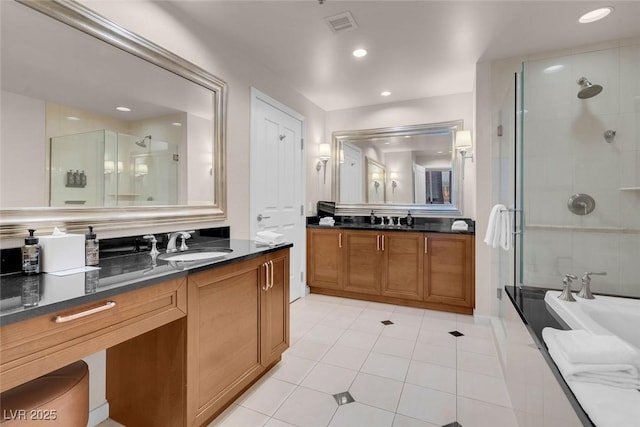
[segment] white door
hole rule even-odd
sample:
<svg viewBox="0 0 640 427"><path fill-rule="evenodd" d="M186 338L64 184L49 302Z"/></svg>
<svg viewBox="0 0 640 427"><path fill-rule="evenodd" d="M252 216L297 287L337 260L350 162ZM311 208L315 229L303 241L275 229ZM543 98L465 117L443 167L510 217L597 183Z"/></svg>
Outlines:
<svg viewBox="0 0 640 427"><path fill-rule="evenodd" d="M284 234L287 241L293 243L290 259L290 300L292 301L302 296L304 287L303 279L305 259L305 219L303 209L303 199L302 186L304 179L302 166L303 152L302 139L304 118L299 114L256 90L252 88L252 116L250 182L251 205L250 210L250 226L252 238L259 231L268 230Z"/></svg>
<svg viewBox="0 0 640 427"><path fill-rule="evenodd" d="M340 187L340 198L342 203L363 203L363 179L362 156L361 150L347 143L343 143L343 157L344 161L341 168Z"/></svg>

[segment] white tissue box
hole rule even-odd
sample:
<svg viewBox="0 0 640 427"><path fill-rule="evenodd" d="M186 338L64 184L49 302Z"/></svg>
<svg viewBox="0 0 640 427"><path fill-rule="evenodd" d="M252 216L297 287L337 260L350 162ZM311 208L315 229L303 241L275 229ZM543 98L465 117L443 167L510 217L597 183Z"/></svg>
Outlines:
<svg viewBox="0 0 640 427"><path fill-rule="evenodd" d="M40 266L41 272L55 272L85 266L85 236L78 234L61 234L59 235L39 236L39 243L41 247L40 262Z"/></svg>

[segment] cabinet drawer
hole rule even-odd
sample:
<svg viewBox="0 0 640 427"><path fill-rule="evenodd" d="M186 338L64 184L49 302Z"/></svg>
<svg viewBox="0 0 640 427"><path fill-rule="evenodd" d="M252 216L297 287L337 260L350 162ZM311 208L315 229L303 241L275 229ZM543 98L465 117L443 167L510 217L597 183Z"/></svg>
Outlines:
<svg viewBox="0 0 640 427"><path fill-rule="evenodd" d="M181 278L121 294L91 303L7 325L1 328L0 370L2 391L36 377L65 364L68 359L75 360L116 344L182 317L186 315L186 279Z"/></svg>

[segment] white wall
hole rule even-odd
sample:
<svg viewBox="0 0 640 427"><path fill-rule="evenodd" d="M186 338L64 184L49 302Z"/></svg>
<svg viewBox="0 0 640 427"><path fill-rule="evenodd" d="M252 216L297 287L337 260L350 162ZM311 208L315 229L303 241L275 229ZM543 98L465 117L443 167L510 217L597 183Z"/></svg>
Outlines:
<svg viewBox="0 0 640 427"><path fill-rule="evenodd" d="M457 94L361 107L327 112L326 117L326 138L330 140L332 132L337 131L367 129L441 122L463 119L465 129L473 129L473 116L474 100L472 92ZM474 204L475 164L467 159L465 163L465 179L463 185L463 216L471 218L475 218L476 213ZM329 197L331 186L328 178L327 183L320 193ZM314 181L315 170L308 172L308 181Z"/></svg>
<svg viewBox="0 0 640 427"><path fill-rule="evenodd" d="M8 92L2 91L1 99L2 122L0 128L0 137L4 143L0 145L0 181L6 189L10 187L11 191L1 191L0 196L0 206L7 207L40 207L48 195L42 183L46 181L45 176L48 169L42 144L45 139L45 102ZM29 165L28 170L23 167Z"/></svg>

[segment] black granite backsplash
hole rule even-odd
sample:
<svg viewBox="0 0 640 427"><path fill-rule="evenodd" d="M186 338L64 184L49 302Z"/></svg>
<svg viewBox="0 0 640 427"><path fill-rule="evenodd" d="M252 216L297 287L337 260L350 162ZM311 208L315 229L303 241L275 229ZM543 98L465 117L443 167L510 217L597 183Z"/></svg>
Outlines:
<svg viewBox="0 0 640 427"><path fill-rule="evenodd" d="M143 235L104 239L101 239L98 233L98 238L100 245L100 259L106 259L117 256L142 252L147 252L151 250L151 243L147 240L143 239ZM13 273L21 271L21 248L9 248L0 250L0 275ZM191 237L186 244L207 242L218 238L223 239L230 239L230 226L221 227L196 230L190 233ZM159 250L165 248L168 242L168 233L156 233L157 247Z"/></svg>

